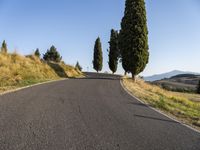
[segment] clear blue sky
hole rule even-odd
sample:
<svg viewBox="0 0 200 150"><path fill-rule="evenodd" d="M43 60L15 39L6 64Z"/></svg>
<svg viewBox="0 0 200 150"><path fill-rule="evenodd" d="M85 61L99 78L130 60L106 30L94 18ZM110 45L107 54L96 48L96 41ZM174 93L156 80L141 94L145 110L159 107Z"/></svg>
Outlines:
<svg viewBox="0 0 200 150"><path fill-rule="evenodd" d="M51 45L55 45L57 47L66 63L74 65L77 59L86 71L88 66L92 72L92 63L94 42L97 37L100 36L103 44L104 60L104 67L103 71L109 71L107 63L108 59L107 52L109 37L111 28L120 29L120 24L122 16L123 16L125 0L42 0L0 0L0 17L1 21L0 26L0 40L6 40L10 51L16 50L18 53L25 54L33 53L34 49L39 48L43 54ZM149 75L169 71L176 69L189 71L200 72L200 0L146 0L146 4L148 17L149 41L150 53L150 61L146 69L141 75ZM123 72L121 66L119 66L119 73Z"/></svg>

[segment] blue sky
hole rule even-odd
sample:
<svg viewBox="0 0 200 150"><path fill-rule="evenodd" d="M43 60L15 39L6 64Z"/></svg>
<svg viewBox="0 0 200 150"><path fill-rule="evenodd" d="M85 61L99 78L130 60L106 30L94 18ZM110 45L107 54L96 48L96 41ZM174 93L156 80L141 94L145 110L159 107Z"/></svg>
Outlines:
<svg viewBox="0 0 200 150"><path fill-rule="evenodd" d="M104 66L103 71L109 71L107 63L108 59L107 52L110 33L110 28L120 29L120 24L122 16L123 16L125 0L41 0L0 0L0 17L1 21L0 26L0 41L6 40L10 51L16 51L22 54L32 54L34 49L39 48L43 54L51 45L55 45L62 55L65 62L72 65L78 60L86 71L88 66L90 71L93 71L92 64L94 41L100 35L103 46L104 58ZM176 69L196 72L200 72L200 16L200 4L199 0L146 0L146 4L148 17L149 41L150 53L150 61L142 75L148 75L170 71ZM119 64L118 74L124 71Z"/></svg>

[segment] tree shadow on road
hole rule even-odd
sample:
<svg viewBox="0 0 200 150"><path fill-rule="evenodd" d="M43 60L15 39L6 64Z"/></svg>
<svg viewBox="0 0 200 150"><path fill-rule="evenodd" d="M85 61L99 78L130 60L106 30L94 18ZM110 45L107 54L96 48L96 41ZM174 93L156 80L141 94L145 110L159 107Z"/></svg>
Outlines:
<svg viewBox="0 0 200 150"><path fill-rule="evenodd" d="M179 122L172 120L168 119L164 119L153 117L140 115L133 115L136 117L147 119L149 119L157 121L162 121L172 123L178 124Z"/></svg>
<svg viewBox="0 0 200 150"><path fill-rule="evenodd" d="M83 80L120 80L120 78L112 78L108 77L110 78L106 77L91 77L77 78L72 77L69 79Z"/></svg>
<svg viewBox="0 0 200 150"><path fill-rule="evenodd" d="M130 104L143 107L148 107L150 105L146 104L139 103L133 102L128 102L125 104Z"/></svg>

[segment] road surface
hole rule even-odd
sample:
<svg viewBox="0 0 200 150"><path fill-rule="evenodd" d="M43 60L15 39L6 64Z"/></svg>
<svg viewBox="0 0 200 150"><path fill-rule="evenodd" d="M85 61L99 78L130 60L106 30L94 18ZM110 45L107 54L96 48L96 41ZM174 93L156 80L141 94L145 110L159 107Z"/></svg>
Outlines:
<svg viewBox="0 0 200 150"><path fill-rule="evenodd" d="M169 119L147 107L136 100L126 93L120 84L119 76L115 76L89 73L87 78L83 79L72 79L45 84L29 88L12 93L0 96L0 150L200 150L200 134L174 121Z"/></svg>

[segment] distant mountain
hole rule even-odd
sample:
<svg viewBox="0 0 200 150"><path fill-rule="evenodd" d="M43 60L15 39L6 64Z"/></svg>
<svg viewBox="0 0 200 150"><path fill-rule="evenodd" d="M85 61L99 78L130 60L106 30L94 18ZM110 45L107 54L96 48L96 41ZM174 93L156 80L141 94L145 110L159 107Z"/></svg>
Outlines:
<svg viewBox="0 0 200 150"><path fill-rule="evenodd" d="M148 81L152 81L150 82L160 80L166 78L171 78L171 77L183 74L189 74L200 75L200 73L191 72L187 71L183 71L175 70L173 71L161 74L154 75L150 76L144 77L144 80Z"/></svg>

